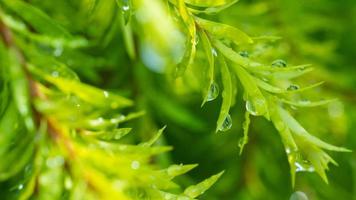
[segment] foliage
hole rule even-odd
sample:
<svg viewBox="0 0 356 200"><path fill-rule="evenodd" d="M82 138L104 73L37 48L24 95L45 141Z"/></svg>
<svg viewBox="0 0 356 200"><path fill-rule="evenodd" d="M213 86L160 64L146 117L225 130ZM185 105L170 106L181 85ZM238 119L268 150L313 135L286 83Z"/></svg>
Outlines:
<svg viewBox="0 0 356 200"><path fill-rule="evenodd" d="M322 65L335 50L332 41L317 41L301 32L316 33L329 25L326 17L321 20L311 21L296 27L289 25L296 13L304 7L293 3L249 2L238 2L234 0L82 0L78 1L2 0L0 4L0 30L2 38L0 45L0 84L1 88L0 115L0 190L5 199L195 199L208 189L222 176L223 172L217 173L197 184L194 175L183 175L197 166L196 164L176 165L173 161L190 163L189 157L201 148L214 148L230 136L214 135L208 132L243 131L242 137L224 145L237 154L236 146L240 147L240 153L244 157L243 148L249 146L251 131L266 135L274 131L270 127L264 130L257 130L266 126L252 116L260 116L273 125L279 134L286 153L291 175L292 189L295 184L296 172L315 172L328 183L326 172L329 163L337 164L326 151L347 152L351 150L326 143L312 134L321 131L312 126L310 132L303 127L310 127L305 121L303 114L314 117L306 108L319 112L325 107L340 107L340 102L333 98L336 92L330 95L318 80L325 79L332 84L327 71L315 73L309 62ZM294 8L292 13L279 12L278 23L290 34L286 39L271 34L261 35L269 27L275 27L273 9ZM236 21L235 13L242 19L251 22L246 30L263 36L250 36L238 28L243 22ZM310 10L300 21L306 21L320 11ZM214 172L202 173L205 177L224 169L216 165ZM229 160L228 153L220 153L219 159ZM278 48L278 42L290 47L290 53L287 48ZM227 197L250 199L242 194ZM183 149L185 158L179 159L178 152ZM213 162L215 154L211 154L209 162ZM336 27L332 27L335 32L342 32ZM248 160L249 165L259 165ZM254 175L250 172L248 176L253 179ZM262 186L256 183L255 190ZM214 121L214 127L207 125ZM235 125L243 130L234 129Z"/></svg>

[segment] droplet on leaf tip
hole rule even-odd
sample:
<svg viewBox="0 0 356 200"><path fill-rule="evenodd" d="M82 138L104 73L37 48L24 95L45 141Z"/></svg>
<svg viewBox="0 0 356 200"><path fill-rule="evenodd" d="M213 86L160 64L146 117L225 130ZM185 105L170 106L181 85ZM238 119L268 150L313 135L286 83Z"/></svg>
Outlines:
<svg viewBox="0 0 356 200"><path fill-rule="evenodd" d="M299 191L295 191L297 192L294 192L291 196L289 200L308 200L308 199L307 195L303 192Z"/></svg>
<svg viewBox="0 0 356 200"><path fill-rule="evenodd" d="M224 120L221 126L220 128L219 126L219 131L224 131L222 132L227 131L230 129L231 129L232 125L232 119L229 113Z"/></svg>
<svg viewBox="0 0 356 200"><path fill-rule="evenodd" d="M249 57L249 53L246 51L240 51L239 54L241 56L247 58Z"/></svg>
<svg viewBox="0 0 356 200"><path fill-rule="evenodd" d="M282 67L286 67L287 66L287 62L281 59L279 59L272 62L272 67L280 67L281 68Z"/></svg>
<svg viewBox="0 0 356 200"><path fill-rule="evenodd" d="M208 91L207 101L212 101L216 99L219 94L219 89L218 85L214 82L210 85L209 93Z"/></svg>
<svg viewBox="0 0 356 200"><path fill-rule="evenodd" d="M299 88L299 86L294 84L291 84L287 89L288 91L292 91L300 89Z"/></svg>

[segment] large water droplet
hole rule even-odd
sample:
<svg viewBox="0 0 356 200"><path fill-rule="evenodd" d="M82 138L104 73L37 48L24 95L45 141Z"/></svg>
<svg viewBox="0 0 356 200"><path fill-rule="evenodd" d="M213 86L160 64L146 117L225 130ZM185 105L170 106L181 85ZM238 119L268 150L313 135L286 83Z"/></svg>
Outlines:
<svg viewBox="0 0 356 200"><path fill-rule="evenodd" d="M288 91L292 91L300 89L299 88L299 86L294 84L291 84L287 89Z"/></svg>
<svg viewBox="0 0 356 200"><path fill-rule="evenodd" d="M207 101L211 101L216 99L219 93L219 89L218 85L214 82L210 85L210 87L207 97Z"/></svg>
<svg viewBox="0 0 356 200"><path fill-rule="evenodd" d="M246 51L240 51L239 54L241 56L247 58L249 57L249 53Z"/></svg>
<svg viewBox="0 0 356 200"><path fill-rule="evenodd" d="M297 160L295 163L296 168L296 172L314 172L315 170L311 163L309 161L305 160Z"/></svg>
<svg viewBox="0 0 356 200"><path fill-rule="evenodd" d="M272 67L286 67L287 66L287 62L283 60L279 59L272 62Z"/></svg>
<svg viewBox="0 0 356 200"><path fill-rule="evenodd" d="M295 191L297 192L294 192L291 196L289 200L308 200L308 199L307 195L303 192L299 191Z"/></svg>
<svg viewBox="0 0 356 200"><path fill-rule="evenodd" d="M222 124L220 128L219 126L219 131L226 131L230 129L231 129L232 125L232 119L230 115L231 114L228 114Z"/></svg>
<svg viewBox="0 0 356 200"><path fill-rule="evenodd" d="M290 163L295 165L295 171L298 172L314 172L315 170L311 162L305 159L304 158L302 154L297 150L293 150L289 148L286 148L286 152L288 156L288 159Z"/></svg>

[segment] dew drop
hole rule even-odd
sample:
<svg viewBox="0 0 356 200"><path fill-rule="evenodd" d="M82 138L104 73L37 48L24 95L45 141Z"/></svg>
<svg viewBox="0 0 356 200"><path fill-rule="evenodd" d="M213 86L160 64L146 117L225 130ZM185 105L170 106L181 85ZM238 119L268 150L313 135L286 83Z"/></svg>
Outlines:
<svg viewBox="0 0 356 200"><path fill-rule="evenodd" d="M249 55L247 51L240 51L239 54L241 56L247 58L249 57Z"/></svg>
<svg viewBox="0 0 356 200"><path fill-rule="evenodd" d="M63 47L62 43L58 41L55 45L55 47L53 53L54 56L57 57L61 56L63 52Z"/></svg>
<svg viewBox="0 0 356 200"><path fill-rule="evenodd" d="M307 106L305 105L307 105L311 103L311 101L307 99L302 99L304 100L300 100L299 103L299 104Z"/></svg>
<svg viewBox="0 0 356 200"><path fill-rule="evenodd" d="M23 184L19 184L17 188L18 190L22 190L24 187L24 185Z"/></svg>
<svg viewBox="0 0 356 200"><path fill-rule="evenodd" d="M265 114L264 111L266 110L263 108L266 102L264 100L260 99L257 99L253 101L249 100L246 101L246 110L252 115L257 116Z"/></svg>
<svg viewBox="0 0 356 200"><path fill-rule="evenodd" d="M315 170L311 163L309 161L305 160L297 160L295 163L296 168L296 172L314 172Z"/></svg>
<svg viewBox="0 0 356 200"><path fill-rule="evenodd" d="M294 192L291 196L289 200L308 200L308 199L307 195L303 192L299 191L295 191L297 192Z"/></svg>
<svg viewBox="0 0 356 200"><path fill-rule="evenodd" d="M212 55L216 57L217 57L217 52L215 48L212 48L211 51L212 51Z"/></svg>
<svg viewBox="0 0 356 200"><path fill-rule="evenodd" d="M138 161L133 161L131 164L131 168L135 170L139 169L140 165L140 162Z"/></svg>
<svg viewBox="0 0 356 200"><path fill-rule="evenodd" d="M109 93L107 91L103 91L104 97L107 98L109 97Z"/></svg>
<svg viewBox="0 0 356 200"><path fill-rule="evenodd" d="M59 72L58 71L54 71L50 74L54 77L59 77Z"/></svg>
<svg viewBox="0 0 356 200"><path fill-rule="evenodd" d="M129 11L130 10L130 6L128 5L124 5L122 8L123 11Z"/></svg>
<svg viewBox="0 0 356 200"><path fill-rule="evenodd" d="M197 34L194 38L194 45L197 45L199 43L199 39L200 40L198 35Z"/></svg>
<svg viewBox="0 0 356 200"><path fill-rule="evenodd" d="M299 88L299 86L297 85L291 84L287 89L288 91L292 91L300 89Z"/></svg>
<svg viewBox="0 0 356 200"><path fill-rule="evenodd" d="M246 101L246 109L249 113L253 115L257 115L257 113L255 108L252 102L250 101Z"/></svg>
<svg viewBox="0 0 356 200"><path fill-rule="evenodd" d="M220 128L219 126L219 131L229 131L227 130L231 129L232 125L232 119L230 115L231 114L228 114L222 124Z"/></svg>
<svg viewBox="0 0 356 200"><path fill-rule="evenodd" d="M211 101L216 99L219 93L219 88L217 84L216 83L212 83L210 86L210 87L207 97L207 101Z"/></svg>
<svg viewBox="0 0 356 200"><path fill-rule="evenodd" d="M279 68L283 67L286 67L287 66L287 62L283 60L279 59L272 62L272 67L281 67Z"/></svg>

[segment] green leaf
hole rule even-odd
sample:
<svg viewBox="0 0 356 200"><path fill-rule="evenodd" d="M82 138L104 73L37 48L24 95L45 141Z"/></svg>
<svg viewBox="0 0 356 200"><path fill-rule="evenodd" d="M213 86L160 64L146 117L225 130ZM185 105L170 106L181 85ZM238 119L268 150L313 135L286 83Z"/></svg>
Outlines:
<svg viewBox="0 0 356 200"><path fill-rule="evenodd" d="M295 101L283 99L280 99L281 102L294 106L303 107L312 107L321 106L327 104L328 104L337 100L338 99L333 99L317 101L303 100Z"/></svg>
<svg viewBox="0 0 356 200"><path fill-rule="evenodd" d="M150 140L139 145L146 146L152 146L159 138L162 134L163 132L166 128L166 126L165 126L159 130L158 131Z"/></svg>
<svg viewBox="0 0 356 200"><path fill-rule="evenodd" d="M246 107L249 112L253 115L260 116L258 115L263 115L268 116L268 106L266 100L264 96L259 89L255 81L251 75L243 68L237 65L232 65L234 69L236 74L241 82L245 90L246 96Z"/></svg>
<svg viewBox="0 0 356 200"><path fill-rule="evenodd" d="M224 172L224 171L219 173L215 175L214 175L207 179L195 185L190 186L184 190L184 194L191 198L195 198L201 195L213 185L220 177Z"/></svg>
<svg viewBox="0 0 356 200"><path fill-rule="evenodd" d="M288 111L279 106L278 111L283 121L289 128L292 132L307 141L321 148L326 149L331 151L350 152L350 150L346 149L346 148L334 146L327 143L308 133L293 117Z"/></svg>
<svg viewBox="0 0 356 200"><path fill-rule="evenodd" d="M208 71L207 69L205 73L206 75L206 80L203 85L203 95L204 99L201 105L202 106L206 103L209 95L209 93L211 86L214 82L214 70L215 60L213 51L215 51L212 46L207 34L206 35L205 31L199 31L199 33L202 45L209 64L208 67Z"/></svg>
<svg viewBox="0 0 356 200"><path fill-rule="evenodd" d="M93 132L85 131L84 133L86 136L90 136L98 138L99 140L108 141L115 141L119 140L123 137L127 135L133 129L131 128L117 128L119 129L115 129L112 131L103 131Z"/></svg>
<svg viewBox="0 0 356 200"><path fill-rule="evenodd" d="M3 2L7 6L14 12L18 15L33 27L37 32L42 33L49 36L58 37L68 38L71 36L70 33L56 22L52 20L49 16L39 9L26 2L18 0L4 0Z"/></svg>
<svg viewBox="0 0 356 200"><path fill-rule="evenodd" d="M189 37L187 39L186 46L186 50L183 57L181 62L178 65L175 72L175 77L179 77L183 75L186 69L193 64L195 58L196 50L196 41L198 37L194 20L188 11L184 2L184 0L178 0L178 9L181 17L187 28L189 33Z"/></svg>
<svg viewBox="0 0 356 200"><path fill-rule="evenodd" d="M233 42L237 45L245 44L249 44L253 43L253 41L248 35L236 28L232 26L211 21L196 17L195 19L199 26L200 26L208 32L206 33L208 33L214 37L214 39L227 39Z"/></svg>
<svg viewBox="0 0 356 200"><path fill-rule="evenodd" d="M82 83L76 80L72 80L55 76L45 75L44 78L47 81L58 87L61 91L67 94L73 94L77 96L83 100L94 105L102 107L109 107L115 109L121 108L133 105L132 101L123 97L117 95L110 92L99 89ZM34 74L41 76L41 70L32 65L28 64L29 68Z"/></svg>
<svg viewBox="0 0 356 200"><path fill-rule="evenodd" d="M186 3L192 5L200 7L212 7L223 6L230 5L237 2L239 0L185 0Z"/></svg>
<svg viewBox="0 0 356 200"><path fill-rule="evenodd" d="M228 59L237 64L244 67L251 67L261 66L261 64L253 61L247 58L243 57L236 52L231 48L228 47L218 40L213 40L213 44L221 53L223 55Z"/></svg>
<svg viewBox="0 0 356 200"><path fill-rule="evenodd" d="M171 179L175 178L177 176L184 174L193 169L197 167L198 166L197 164L193 164L185 165L179 164L181 165L172 165L165 169L160 171L165 174Z"/></svg>
<svg viewBox="0 0 356 200"><path fill-rule="evenodd" d="M222 127L226 119L229 115L229 111L230 109L233 96L232 86L231 75L228 67L223 57L219 56L218 59L220 67L221 75L221 79L223 84L222 99L223 99L221 107L219 116L217 122L216 132L223 128Z"/></svg>
<svg viewBox="0 0 356 200"><path fill-rule="evenodd" d="M239 142L240 154L241 155L243 151L244 147L248 142L248 134L250 122L250 116L249 112L246 111L245 114L245 121L243 123L243 127L242 125L243 131L243 136L240 140Z"/></svg>
<svg viewBox="0 0 356 200"><path fill-rule="evenodd" d="M17 50L13 48L10 48L8 53L9 63L7 67L8 72L11 80L11 84L12 95L16 104L20 114L21 114L24 119L27 128L29 132L34 132L35 126L32 114L30 99L30 91L29 93L30 88L29 81L26 76L24 69L23 63L20 63L23 59Z"/></svg>

